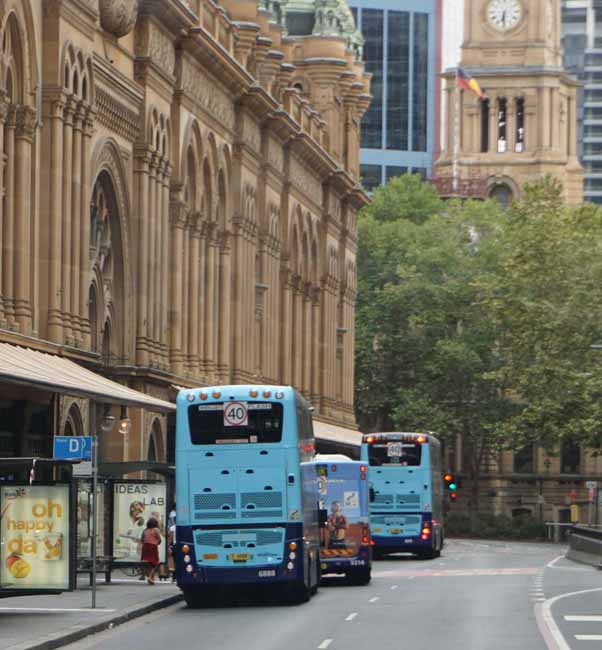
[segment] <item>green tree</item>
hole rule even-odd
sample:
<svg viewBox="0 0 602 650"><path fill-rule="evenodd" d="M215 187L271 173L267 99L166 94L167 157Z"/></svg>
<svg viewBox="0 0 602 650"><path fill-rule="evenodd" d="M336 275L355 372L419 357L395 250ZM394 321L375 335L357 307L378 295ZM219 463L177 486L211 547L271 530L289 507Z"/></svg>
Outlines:
<svg viewBox="0 0 602 650"><path fill-rule="evenodd" d="M356 401L358 417L362 430L432 430L445 439L461 433L472 491L472 512L478 512L478 478L489 451L502 445L498 423L507 418L516 406L499 383L498 331L481 300L481 283L497 269L506 215L496 203L443 204L432 200L421 183L414 196L406 197L405 205L415 205L418 216L399 208L391 218L382 213L382 206L393 205L402 187L394 182L379 190L379 207L370 206L362 214L359 221L358 288L356 358ZM423 204L420 200L426 196L430 199Z"/></svg>

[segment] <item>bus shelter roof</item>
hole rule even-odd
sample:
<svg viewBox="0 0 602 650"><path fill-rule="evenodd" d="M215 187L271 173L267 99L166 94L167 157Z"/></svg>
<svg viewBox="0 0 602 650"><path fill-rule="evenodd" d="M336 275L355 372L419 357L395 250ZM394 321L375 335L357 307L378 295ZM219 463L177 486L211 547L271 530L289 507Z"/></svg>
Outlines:
<svg viewBox="0 0 602 650"><path fill-rule="evenodd" d="M99 465L99 474L104 477L120 477L127 474L143 471L152 472L167 477L175 475L175 465L171 465L166 463L151 461L129 461L127 462L101 462Z"/></svg>
<svg viewBox="0 0 602 650"><path fill-rule="evenodd" d="M331 443L336 443L350 447L359 449L362 441L362 436L360 432L356 430L343 427L329 423L314 419L313 423L314 427L314 434L316 439Z"/></svg>
<svg viewBox="0 0 602 650"><path fill-rule="evenodd" d="M0 458L0 471L17 471L26 469L29 470L36 464L43 464L46 466L52 467L72 465L74 461L66 460L60 460L47 458L31 457L8 457L4 458Z"/></svg>
<svg viewBox="0 0 602 650"><path fill-rule="evenodd" d="M148 395L101 376L66 358L6 343L0 343L0 380L50 391L87 398L103 403L141 407L160 412L175 411L175 404Z"/></svg>

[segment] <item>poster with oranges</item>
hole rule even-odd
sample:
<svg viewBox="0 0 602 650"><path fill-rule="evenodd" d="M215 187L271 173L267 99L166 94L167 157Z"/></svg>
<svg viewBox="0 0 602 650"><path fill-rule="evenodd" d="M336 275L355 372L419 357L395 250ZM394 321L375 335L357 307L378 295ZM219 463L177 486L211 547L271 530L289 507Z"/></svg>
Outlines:
<svg viewBox="0 0 602 650"><path fill-rule="evenodd" d="M66 590L70 588L69 536L70 516L69 486L0 486L0 587L19 589L57 589Z"/></svg>

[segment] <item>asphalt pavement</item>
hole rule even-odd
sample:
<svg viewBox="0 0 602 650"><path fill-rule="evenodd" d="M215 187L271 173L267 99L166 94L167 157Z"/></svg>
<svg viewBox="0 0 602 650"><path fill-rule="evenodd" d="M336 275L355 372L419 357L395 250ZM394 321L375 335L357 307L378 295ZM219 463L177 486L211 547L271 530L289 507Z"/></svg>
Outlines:
<svg viewBox="0 0 602 650"><path fill-rule="evenodd" d="M420 561L408 556L397 556L374 564L372 584L363 587L349 586L333 577L308 604L295 606L236 600L205 610L190 610L183 604L178 604L68 646L69 650L112 650L116 648L141 649L166 646L172 649L207 648L218 650L338 650L365 650L370 647L385 650L430 650L434 648L477 650L561 650L599 647L602 640L602 574L594 569L564 560L564 546L549 544L452 540L446 544L441 559Z"/></svg>

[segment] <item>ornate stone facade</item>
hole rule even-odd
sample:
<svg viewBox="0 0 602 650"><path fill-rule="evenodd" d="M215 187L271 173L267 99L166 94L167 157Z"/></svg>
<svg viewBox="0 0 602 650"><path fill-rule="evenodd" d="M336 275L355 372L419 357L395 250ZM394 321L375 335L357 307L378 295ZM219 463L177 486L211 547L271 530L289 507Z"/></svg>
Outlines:
<svg viewBox="0 0 602 650"><path fill-rule="evenodd" d="M359 121L369 103L369 75L365 75L344 3L335 2L344 32L291 37L284 26L279 3L243 0L0 0L4 50L0 67L0 146L4 154L4 172L0 176L0 339L64 355L142 391L164 399L174 398L173 387L232 382L292 383L313 402L318 416L343 425L353 425L353 357L356 233L356 213L368 199L358 187ZM104 457L117 460L164 456L166 419L134 410L127 450L122 439L102 446ZM64 398L51 433L92 429L95 416L81 401Z"/></svg>

